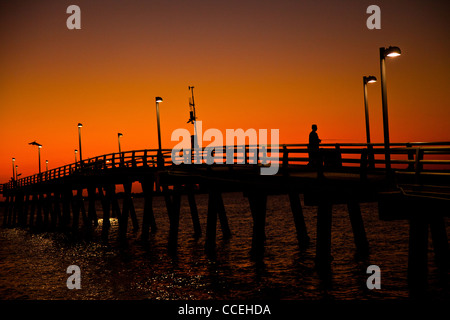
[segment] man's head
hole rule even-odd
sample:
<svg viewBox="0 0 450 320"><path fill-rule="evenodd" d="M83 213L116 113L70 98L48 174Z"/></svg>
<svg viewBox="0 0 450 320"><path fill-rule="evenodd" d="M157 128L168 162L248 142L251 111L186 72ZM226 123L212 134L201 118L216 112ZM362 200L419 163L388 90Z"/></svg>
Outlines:
<svg viewBox="0 0 450 320"><path fill-rule="evenodd" d="M317 126L318 125L314 124L313 123L312 128L313 131L317 131Z"/></svg>

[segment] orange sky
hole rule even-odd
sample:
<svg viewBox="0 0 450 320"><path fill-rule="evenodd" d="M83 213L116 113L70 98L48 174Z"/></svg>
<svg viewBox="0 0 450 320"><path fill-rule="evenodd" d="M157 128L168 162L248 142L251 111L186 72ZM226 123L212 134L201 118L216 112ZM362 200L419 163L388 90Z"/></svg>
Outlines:
<svg viewBox="0 0 450 320"><path fill-rule="evenodd" d="M162 146L168 149L177 143L169 141L172 131L178 128L189 128L188 85L194 85L198 119L203 121L204 131L208 128L280 129L280 143L306 143L312 122L318 124L320 137L325 141L365 142L365 131L362 77L369 74L380 77L378 47L396 45L402 49L402 57L387 60L389 116L391 142L450 140L449 118L450 28L448 16L450 5L449 1L372 1L350 0L343 1L245 0L172 1L90 0L60 1L0 1L0 122L0 182L7 182L12 176L11 158L15 157L22 177L38 172L37 149L27 144L34 140L42 144L42 169L47 158L51 169L74 161L74 149L78 148L77 122L82 122L83 158L117 151L117 133L122 131L122 150L158 148L154 97L161 96L164 100L161 106ZM382 142L381 90L379 82L368 87L372 142ZM373 3L381 7L381 30L368 30L366 8ZM74 3L81 8L81 30L68 30L66 8Z"/></svg>

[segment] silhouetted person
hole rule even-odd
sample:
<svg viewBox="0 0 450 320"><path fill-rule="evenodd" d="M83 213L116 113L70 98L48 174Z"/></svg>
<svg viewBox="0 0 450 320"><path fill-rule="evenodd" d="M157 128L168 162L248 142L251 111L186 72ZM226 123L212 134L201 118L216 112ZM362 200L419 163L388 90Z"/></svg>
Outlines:
<svg viewBox="0 0 450 320"><path fill-rule="evenodd" d="M314 124L312 126L312 130L309 135L308 153L309 153L309 165L313 166L317 166L318 165L319 157L318 150L319 152L319 145L321 141L318 136L317 131L317 126L318 125Z"/></svg>

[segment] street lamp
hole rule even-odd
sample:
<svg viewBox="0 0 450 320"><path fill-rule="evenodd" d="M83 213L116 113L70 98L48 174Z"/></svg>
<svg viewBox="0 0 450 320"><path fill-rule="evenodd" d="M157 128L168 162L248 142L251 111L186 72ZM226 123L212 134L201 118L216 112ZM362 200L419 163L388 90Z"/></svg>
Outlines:
<svg viewBox="0 0 450 320"><path fill-rule="evenodd" d="M79 143L80 159L80 165L82 161L82 156L81 141L81 132L82 124L80 123L78 123L78 129Z"/></svg>
<svg viewBox="0 0 450 320"><path fill-rule="evenodd" d="M13 176L13 180L17 179L16 178L15 173L15 158L12 158L12 162Z"/></svg>
<svg viewBox="0 0 450 320"><path fill-rule="evenodd" d="M18 175L17 174L18 169L18 165L15 165L15 176L17 180Z"/></svg>
<svg viewBox="0 0 450 320"><path fill-rule="evenodd" d="M375 83L377 80L375 76L364 76L363 79L364 102L365 108L365 112L366 132L366 136L367 144L370 144L370 135L369 116L368 106L367 95L367 84L370 83Z"/></svg>
<svg viewBox="0 0 450 320"><path fill-rule="evenodd" d="M41 173L41 165L40 154L40 150L42 147L43 146L35 141L32 142L28 144L31 145L33 145L38 146L38 153L39 169L39 173Z"/></svg>
<svg viewBox="0 0 450 320"><path fill-rule="evenodd" d="M75 156L75 165L77 162L77 156L78 150L76 149L74 150Z"/></svg>
<svg viewBox="0 0 450 320"><path fill-rule="evenodd" d="M122 133L118 133L118 139L119 153L121 153L121 149L120 138L124 135Z"/></svg>
<svg viewBox="0 0 450 320"><path fill-rule="evenodd" d="M155 97L156 105L157 120L158 138L158 156L157 154L158 161L157 159L158 165L164 166L162 155L161 140L160 122L159 103L163 101L164 100L160 97Z"/></svg>
<svg viewBox="0 0 450 320"><path fill-rule="evenodd" d="M48 160L46 160L46 171L48 171Z"/></svg>
<svg viewBox="0 0 450 320"><path fill-rule="evenodd" d="M385 159L386 173L389 179L391 176L390 146L389 135L388 112L387 97L386 79L385 62L385 57L396 57L401 55L401 51L399 47L391 46L387 48L383 47L379 48L380 56L381 81L382 99L383 121L384 141L385 155Z"/></svg>
<svg viewBox="0 0 450 320"><path fill-rule="evenodd" d="M365 108L366 135L367 145L369 167L373 169L375 165L374 160L373 148L370 144L370 135L369 114L368 106L367 93L367 84L370 83L375 83L377 80L375 76L364 76L363 79L364 102Z"/></svg>
<svg viewBox="0 0 450 320"><path fill-rule="evenodd" d="M39 145L38 148L38 153L39 169L39 175L41 172L41 161L40 150L42 147L42 145Z"/></svg>

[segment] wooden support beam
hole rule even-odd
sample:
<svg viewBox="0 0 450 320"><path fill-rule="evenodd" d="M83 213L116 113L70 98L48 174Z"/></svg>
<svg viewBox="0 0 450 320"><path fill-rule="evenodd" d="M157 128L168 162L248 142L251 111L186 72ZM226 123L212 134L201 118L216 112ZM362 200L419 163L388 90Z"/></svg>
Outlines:
<svg viewBox="0 0 450 320"><path fill-rule="evenodd" d="M111 217L114 218L119 218L120 220L121 212L117 197L115 190L115 186L113 183L111 186L110 192L111 190L111 200L110 198L111 204L111 209L112 209L111 213Z"/></svg>
<svg viewBox="0 0 450 320"><path fill-rule="evenodd" d="M50 214L50 203L51 193L45 193L47 194L42 194L43 216L43 224L45 228L49 228Z"/></svg>
<svg viewBox="0 0 450 320"><path fill-rule="evenodd" d="M202 233L200 224L199 219L198 211L196 203L195 195L193 191L193 188L189 188L188 193L188 200L190 208L191 216L193 224L194 232L195 237L200 237Z"/></svg>
<svg viewBox="0 0 450 320"><path fill-rule="evenodd" d="M24 201L23 206L22 217L20 223L20 224L22 227L26 227L27 224L28 210L30 202L29 199L29 195L30 194L26 193L24 195Z"/></svg>
<svg viewBox="0 0 450 320"><path fill-rule="evenodd" d="M37 196L34 192L32 195L32 196L30 212L29 225L31 230L34 226L34 218L37 201Z"/></svg>
<svg viewBox="0 0 450 320"><path fill-rule="evenodd" d="M133 198L131 195L131 187L130 190L130 194L128 198L130 211L130 215L133 227L133 232L137 233L139 230L139 225L137 217L133 200Z"/></svg>
<svg viewBox="0 0 450 320"><path fill-rule="evenodd" d="M11 199L12 197L8 195L6 198L4 209L3 216L3 226L7 226L7 221L8 223L7 217L8 219L9 208L11 204Z"/></svg>
<svg viewBox="0 0 450 320"><path fill-rule="evenodd" d="M252 258L261 259L264 254L265 232L266 211L267 201L267 195L263 193L250 193L248 196L251 212L253 220L253 232L251 254Z"/></svg>
<svg viewBox="0 0 450 320"><path fill-rule="evenodd" d="M347 206L354 237L354 241L356 248L357 255L363 257L367 256L369 252L369 245L366 234L364 224L361 213L360 206L359 202L352 197L347 201Z"/></svg>
<svg viewBox="0 0 450 320"><path fill-rule="evenodd" d="M419 296L423 294L427 287L428 265L427 261L428 241L428 222L423 216L426 211L420 212L420 205L413 214L409 221L410 230L409 231L409 246L408 269L408 285L410 290L411 296Z"/></svg>
<svg viewBox="0 0 450 320"><path fill-rule="evenodd" d="M111 227L110 220L110 209L112 198L112 194L114 191L112 187L107 185L105 187L106 195L104 194L103 189L100 185L98 188L98 192L99 194L103 212L102 223L102 237L103 241L108 241L109 233L110 225Z"/></svg>
<svg viewBox="0 0 450 320"><path fill-rule="evenodd" d="M98 217L96 211L96 189L95 185L91 185L87 187L88 195L88 219L96 228L98 225Z"/></svg>
<svg viewBox="0 0 450 320"><path fill-rule="evenodd" d="M81 203L82 191L81 189L78 189L75 197L72 197L71 206L72 204L72 230L75 235L78 231L79 225L79 220L81 207Z"/></svg>
<svg viewBox="0 0 450 320"><path fill-rule="evenodd" d="M11 217L11 221L10 225L14 227L16 224L17 216L19 215L20 197L20 193L17 192L15 195L14 200L14 204Z"/></svg>
<svg viewBox="0 0 450 320"><path fill-rule="evenodd" d="M317 214L317 229L316 252L315 262L316 268L319 274L323 278L328 279L331 272L331 263L332 259L331 252L331 236L332 214L332 202L329 194L324 192L320 196Z"/></svg>
<svg viewBox="0 0 450 320"><path fill-rule="evenodd" d="M310 239L308 235L306 226L302 209L300 198L298 193L290 191L288 195L289 197L292 212L296 229L298 243L300 248L304 248L308 246Z"/></svg>
<svg viewBox="0 0 450 320"><path fill-rule="evenodd" d="M169 237L168 246L169 252L173 253L176 252L178 244L178 238L179 220L181 201L181 193L176 185L174 188L173 196L171 197L167 186L163 186L164 197L169 218L170 227L169 232Z"/></svg>
<svg viewBox="0 0 450 320"><path fill-rule="evenodd" d="M72 190L71 188L65 188L67 189L63 190L62 197L62 212L61 227L63 228L64 232L68 227L70 223L70 208L72 200L73 195Z"/></svg>
<svg viewBox="0 0 450 320"><path fill-rule="evenodd" d="M43 223L42 215L43 197L42 193L37 195L36 215L36 228L40 230L42 227L42 221Z"/></svg>
<svg viewBox="0 0 450 320"><path fill-rule="evenodd" d="M448 238L445 225L445 221L442 215L434 215L430 217L430 231L431 233L435 259L438 268L442 283L448 284L450 268L450 254Z"/></svg>
<svg viewBox="0 0 450 320"><path fill-rule="evenodd" d="M211 190L208 195L208 201L207 224L206 230L205 249L206 254L213 254L215 250L216 244L216 239L217 213L217 192Z"/></svg>
<svg viewBox="0 0 450 320"><path fill-rule="evenodd" d="M223 236L224 239L228 239L231 238L231 233L224 205L222 195L223 194L219 193L215 196L217 196L217 200L216 204L217 208L217 212L219 219Z"/></svg>
<svg viewBox="0 0 450 320"><path fill-rule="evenodd" d="M148 240L150 227L152 233L156 232L157 228L153 210L153 204L154 182L153 178L149 179L146 179L141 182L142 188L144 195L144 209L142 226L141 239L145 241Z"/></svg>
<svg viewBox="0 0 450 320"><path fill-rule="evenodd" d="M123 184L124 190L124 195L122 213L120 214L118 219L119 223L119 236L120 240L126 240L126 236L128 228L128 219L130 210L131 190L131 182L127 182Z"/></svg>
<svg viewBox="0 0 450 320"><path fill-rule="evenodd" d="M61 221L62 217L61 216L61 194L59 191L55 191L54 193L53 200L53 207L55 219L54 221L54 225L55 227L62 222ZM52 222L53 224L53 219Z"/></svg>

